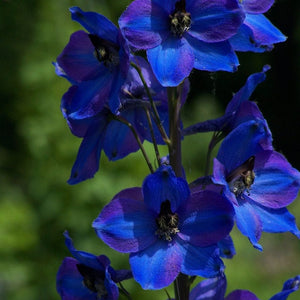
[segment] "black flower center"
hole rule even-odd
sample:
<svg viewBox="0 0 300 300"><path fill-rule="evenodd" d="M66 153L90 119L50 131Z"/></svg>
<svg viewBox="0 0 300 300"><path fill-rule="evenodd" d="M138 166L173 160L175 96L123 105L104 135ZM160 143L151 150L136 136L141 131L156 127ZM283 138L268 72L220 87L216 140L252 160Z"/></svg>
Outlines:
<svg viewBox="0 0 300 300"><path fill-rule="evenodd" d="M234 170L226 177L226 181L228 182L230 189L236 196L239 196L245 192L243 191L247 191L248 197L250 194L250 189L255 179L255 174L253 170L254 166L255 157L253 156L252 156L240 166Z"/></svg>
<svg viewBox="0 0 300 300"><path fill-rule="evenodd" d="M171 201L167 200L161 204L161 207L160 212L157 218L156 217L156 221L158 228L155 234L161 239L165 240L169 242L172 241L173 236L177 234L179 232L178 225L178 216L176 213L172 213L171 208L170 202Z"/></svg>
<svg viewBox="0 0 300 300"><path fill-rule="evenodd" d="M174 36L181 37L184 33L185 32L189 30L191 25L191 17L190 13L186 12L185 7L185 1L183 0L179 0L181 1L176 2L174 12L169 16L170 20L170 29Z"/></svg>
<svg viewBox="0 0 300 300"><path fill-rule="evenodd" d="M107 67L115 66L119 64L119 46L107 40L105 40L96 35L92 34L89 34L89 37L92 43L95 48L95 55L99 62L104 64Z"/></svg>
<svg viewBox="0 0 300 300"><path fill-rule="evenodd" d="M97 299L102 299L103 296L107 296L108 295L104 282L104 273L94 269L86 266L82 264L77 264L77 268L80 273L83 277L83 282L86 287L90 290L95 293L97 293Z"/></svg>

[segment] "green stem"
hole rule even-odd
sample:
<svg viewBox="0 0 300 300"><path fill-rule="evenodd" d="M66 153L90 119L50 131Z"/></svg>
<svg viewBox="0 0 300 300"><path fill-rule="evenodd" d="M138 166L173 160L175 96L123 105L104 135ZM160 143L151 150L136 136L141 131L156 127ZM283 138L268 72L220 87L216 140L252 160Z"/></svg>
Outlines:
<svg viewBox="0 0 300 300"><path fill-rule="evenodd" d="M169 150L169 157L170 163L177 177L183 177L182 167L181 144L180 114L181 108L181 100L180 102L182 85L177 86L179 87L174 87L168 88L169 122L170 139ZM189 300L189 288L190 290L189 277L181 273L180 273L176 279L174 283L175 295L175 300Z"/></svg>
<svg viewBox="0 0 300 300"><path fill-rule="evenodd" d="M120 116L118 116L114 115L114 119L128 126L132 132L141 150L145 160L148 166L151 173L154 173L154 168L153 170L152 164L151 164L144 147L135 129L130 122L129 122L125 119Z"/></svg>

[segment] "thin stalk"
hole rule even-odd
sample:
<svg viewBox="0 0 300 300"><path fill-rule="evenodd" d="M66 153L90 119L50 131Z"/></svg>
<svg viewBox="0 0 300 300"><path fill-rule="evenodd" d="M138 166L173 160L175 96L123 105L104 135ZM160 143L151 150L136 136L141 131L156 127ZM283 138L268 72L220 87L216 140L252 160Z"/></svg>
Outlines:
<svg viewBox="0 0 300 300"><path fill-rule="evenodd" d="M181 138L180 119L181 103L180 99L182 86L168 88L169 121L170 139L171 143L169 145L169 157L170 163L177 177L183 177L182 167L181 146ZM181 273L177 277L174 283L175 297L176 300L189 300L189 288L190 290L189 277Z"/></svg>
<svg viewBox="0 0 300 300"><path fill-rule="evenodd" d="M126 289L124 287L120 281L119 284L120 286L119 291L122 292L129 300L133 300L132 299L130 295Z"/></svg>
<svg viewBox="0 0 300 300"><path fill-rule="evenodd" d="M125 119L120 116L118 116L114 115L114 119L124 124L129 127L135 138L141 150L145 160L151 173L154 173L154 170L150 161L145 150L141 141L135 129L130 122L129 122Z"/></svg>
<svg viewBox="0 0 300 300"><path fill-rule="evenodd" d="M155 104L149 89L143 75L140 67L135 64L136 63L131 62L131 66L135 68L139 75L145 89L150 102L150 104L154 114L154 119L162 136L163 139L168 146L169 142L169 138L166 133L161 121Z"/></svg>
<svg viewBox="0 0 300 300"><path fill-rule="evenodd" d="M145 108L146 116L147 114L147 119L149 124L150 132L154 149L156 156L157 161L159 166L161 166L161 162L160 155L158 147L155 136L154 132L151 118L150 113L148 109L149 108Z"/></svg>

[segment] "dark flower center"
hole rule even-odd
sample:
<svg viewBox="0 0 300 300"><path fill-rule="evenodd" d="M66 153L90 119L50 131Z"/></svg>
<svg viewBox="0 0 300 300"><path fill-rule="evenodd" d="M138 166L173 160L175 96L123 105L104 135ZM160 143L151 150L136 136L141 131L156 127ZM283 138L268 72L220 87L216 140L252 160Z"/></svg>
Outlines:
<svg viewBox="0 0 300 300"><path fill-rule="evenodd" d="M103 296L107 296L108 295L104 282L104 273L94 269L86 266L82 264L77 264L77 268L80 273L83 277L83 282L86 287L90 290L95 293L97 293L97 299L102 299Z"/></svg>
<svg viewBox="0 0 300 300"><path fill-rule="evenodd" d="M255 157L253 156L252 156L240 166L234 170L226 177L226 181L228 182L230 189L236 196L239 196L245 192L243 191L247 191L248 197L250 194L250 189L255 179L255 174L253 170L254 166Z"/></svg>
<svg viewBox="0 0 300 300"><path fill-rule="evenodd" d="M185 7L185 0L181 0L177 2L176 2L174 11L170 16L169 14L170 22L170 29L174 36L181 37L184 33L185 32L189 30L191 25L191 17L190 13L186 12Z"/></svg>
<svg viewBox="0 0 300 300"><path fill-rule="evenodd" d="M160 212L157 218L156 217L156 221L158 228L155 234L161 239L165 240L169 242L172 241L172 237L178 233L179 232L178 225L178 216L176 213L172 213L171 208L170 202L171 201L167 200L161 204L161 207Z"/></svg>
<svg viewBox="0 0 300 300"><path fill-rule="evenodd" d="M104 64L107 67L115 66L119 64L119 46L107 40L105 40L96 35L92 34L89 34L89 37L92 43L95 48L95 55L99 62Z"/></svg>

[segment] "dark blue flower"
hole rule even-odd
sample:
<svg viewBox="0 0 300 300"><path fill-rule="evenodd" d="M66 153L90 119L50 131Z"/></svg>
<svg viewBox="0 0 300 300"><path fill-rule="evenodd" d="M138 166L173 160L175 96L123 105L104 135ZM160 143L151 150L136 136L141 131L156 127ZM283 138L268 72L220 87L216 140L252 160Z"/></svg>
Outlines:
<svg viewBox="0 0 300 300"><path fill-rule="evenodd" d="M72 34L69 42L57 59L56 71L58 75L65 77L78 88L73 93L73 100L68 112L74 118L80 119L95 116L107 102L112 111L116 111L120 104L119 97L119 91L126 78L129 65L129 50L118 28L102 15L92 12L83 12L79 7L72 7L71 10L72 19L80 23L89 33L82 31L78 31Z"/></svg>
<svg viewBox="0 0 300 300"><path fill-rule="evenodd" d="M240 4L244 11L246 15L244 22L239 29L237 34L230 38L230 42L234 50L239 51L244 51L261 52L273 50L274 44L281 42L284 42L287 38L262 14L268 11L273 4L275 0L241 0Z"/></svg>
<svg viewBox="0 0 300 300"><path fill-rule="evenodd" d="M177 86L182 80L188 76L193 68L210 71L216 71L221 70L230 71L234 71L238 64L238 60L229 43L227 40L235 34L243 21L244 15L236 0L172 0L168 1L152 0L135 0L130 4L125 12L121 16L119 20L119 25L125 37L131 46L138 50L143 49L147 50L147 56L157 78L163 86Z"/></svg>
<svg viewBox="0 0 300 300"><path fill-rule="evenodd" d="M139 146L130 128L116 118L120 118L131 124L135 130L142 143L145 139L152 142L152 138L150 134L149 125L146 114L145 109L149 110L151 116L153 112L146 92L142 82L135 68L130 67L128 73L127 79L121 89L120 96L121 103L115 115L108 107L103 107L101 111L96 115L89 118L79 119L68 113L71 109L78 86L72 86L69 90L63 97L61 107L72 133L77 136L83 138L68 183L75 184L87 179L92 178L99 168L99 163L102 149L109 159L114 161L122 158L133 152L139 150ZM133 62L138 65L142 72L155 104L163 126L167 134L169 129L168 104L167 90L161 86L155 77L148 63L140 57L132 57ZM153 118L151 117L156 143L163 144L164 142L160 132L157 127ZM189 90L189 83L186 79L182 87L181 101L182 105L185 101Z"/></svg>
<svg viewBox="0 0 300 300"><path fill-rule="evenodd" d="M198 275L211 278L215 274L221 274L224 266L219 257L218 242L228 235L232 227L232 206L221 194L210 190L192 192L191 194L187 183L184 179L176 177L170 166L161 166L156 172L145 178L142 188L133 188L121 191L102 211L93 224L98 236L111 247L119 252L130 253L130 262L134 278L145 289L160 289L172 283L180 272L189 275Z"/></svg>
<svg viewBox="0 0 300 300"><path fill-rule="evenodd" d="M254 121L252 120L241 124L237 127L223 140L214 163L212 180L217 184L224 185L224 194L234 205L237 226L242 233L249 238L254 247L262 249L258 242L260 238L262 231L271 232L282 232L289 231L300 238L300 232L296 226L294 217L290 214L286 208L296 197L300 187L300 175L298 171L292 167L282 155L275 151L271 150L265 150L262 142L268 134L265 128L263 121Z"/></svg>
<svg viewBox="0 0 300 300"><path fill-rule="evenodd" d="M230 133L232 130L242 123L253 120L260 120L264 122L268 134L265 141L266 147L269 143L269 149L272 149L272 135L269 129L267 122L264 118L256 103L249 100L257 85L264 81L266 77L265 72L271 68L267 65L263 67L262 72L252 74L248 78L244 86L236 93L228 104L226 108L225 112L223 116L219 118L198 123L189 127L184 129L183 134L185 135L189 135L201 132L210 132L208 131L222 132L223 137Z"/></svg>
<svg viewBox="0 0 300 300"><path fill-rule="evenodd" d="M196 286L193 289L190 294L189 300L259 300L256 295L251 292L247 290L236 290L232 292L225 297L226 289L227 285L226 278L224 275L219 277L207 279L202 281ZM282 291L270 298L270 300L286 300L289 294L298 290L300 282L300 275L289 279L284 283Z"/></svg>
<svg viewBox="0 0 300 300"><path fill-rule="evenodd" d="M110 265L109 259L105 255L97 256L83 251L79 251L74 248L72 241L67 232L65 232L65 241L68 248L74 258L70 257L66 257L63 261L57 274L57 290L63 300L117 300L119 296L119 291L116 283L132 277L131 271L123 270L115 271Z"/></svg>

